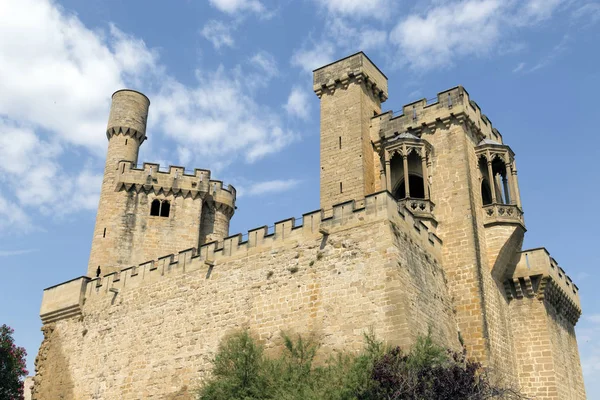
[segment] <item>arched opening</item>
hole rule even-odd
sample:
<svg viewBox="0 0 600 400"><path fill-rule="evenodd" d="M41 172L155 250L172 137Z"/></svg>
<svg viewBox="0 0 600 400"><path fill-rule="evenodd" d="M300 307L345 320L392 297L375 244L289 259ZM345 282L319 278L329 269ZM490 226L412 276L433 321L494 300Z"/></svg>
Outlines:
<svg viewBox="0 0 600 400"><path fill-rule="evenodd" d="M156 199L152 201L151 206L150 215L153 216L159 216L160 214L160 208L161 202L157 199Z"/></svg>
<svg viewBox="0 0 600 400"><path fill-rule="evenodd" d="M163 217L169 217L170 209L170 205L169 201L163 201L161 205L160 216Z"/></svg>
<svg viewBox="0 0 600 400"><path fill-rule="evenodd" d="M481 183L481 191L482 201L483 205L487 205L492 204L492 201L491 190L487 180L483 179Z"/></svg>
<svg viewBox="0 0 600 400"><path fill-rule="evenodd" d="M422 177L415 174L409 174L409 178L410 198L423 199L425 198L424 183ZM393 194L396 199L403 199L407 197L406 194L405 182L403 178L399 184Z"/></svg>

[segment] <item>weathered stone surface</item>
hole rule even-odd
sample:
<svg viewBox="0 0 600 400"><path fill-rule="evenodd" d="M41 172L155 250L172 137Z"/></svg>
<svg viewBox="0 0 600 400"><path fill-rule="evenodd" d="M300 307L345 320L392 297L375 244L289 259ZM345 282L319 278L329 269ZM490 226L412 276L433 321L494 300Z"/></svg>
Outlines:
<svg viewBox="0 0 600 400"><path fill-rule="evenodd" d="M149 163L136 167L139 144L144 140L148 103L144 95L131 91L116 92L110 117L108 154L88 272L88 276L46 289L41 309L44 337L36 363L34 399L141 398L192 399L194 390L210 372L210 361L222 337L235 329L250 328L273 353L280 348L280 330L317 335L326 354L340 350L358 350L367 328L389 343L407 346L431 328L437 342L457 350L463 341L469 356L491 368L494 378L518 386L526 395L540 399L585 399L585 393L574 327L581 313L578 288L544 249L521 251L525 230L514 153L461 85L438 94L435 103L420 100L403 106L403 114L381 113L381 103L387 99L387 79L362 52L321 68L314 72L314 90L321 100L321 209L304 215L300 226L292 219L276 222L273 232L263 226L229 238L229 221L235 208L235 189L210 179L210 171L198 169L187 175L182 167L170 167L168 173ZM170 202L169 218L149 215L153 199ZM97 266L102 265L102 276L94 279Z"/></svg>

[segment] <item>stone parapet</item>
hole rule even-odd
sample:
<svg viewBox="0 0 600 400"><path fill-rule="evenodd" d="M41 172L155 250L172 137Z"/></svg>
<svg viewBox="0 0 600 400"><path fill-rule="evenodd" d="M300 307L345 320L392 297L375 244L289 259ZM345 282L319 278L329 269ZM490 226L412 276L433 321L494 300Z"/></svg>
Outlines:
<svg viewBox="0 0 600 400"><path fill-rule="evenodd" d="M491 204L483 206L484 212L484 226L491 226L501 224L518 224L525 228L523 215L523 211L517 205L505 204L501 204Z"/></svg>
<svg viewBox="0 0 600 400"><path fill-rule="evenodd" d="M40 314L41 319L44 324L50 323L59 320L76 316L81 315L81 308L83 304L86 286L90 279L87 277L80 277L61 284L50 287L44 290Z"/></svg>
<svg viewBox="0 0 600 400"><path fill-rule="evenodd" d="M480 108L475 101L471 100L467 91L461 85L438 93L435 101L430 103L425 98L402 106L402 114L394 116L392 110L371 118L371 129L379 133L373 136L383 139L388 139L405 132L419 134L424 131L434 131L438 124L446 124L453 119L464 119L482 138L487 138L502 143L502 137L499 131L493 127L491 121L482 113Z"/></svg>
<svg viewBox="0 0 600 400"><path fill-rule="evenodd" d="M195 198L199 196L203 198L208 194L216 202L235 209L236 189L230 185L226 186L220 181L210 179L211 171L202 169L195 169L193 174L187 174L184 167L176 166L169 166L167 171L160 171L160 164L144 163L142 168L138 168L129 161L120 161L118 169L116 190L122 189L140 191L159 193Z"/></svg>
<svg viewBox="0 0 600 400"><path fill-rule="evenodd" d="M505 282L506 295L510 299L520 299L524 297L536 297L540 300L546 300L555 307L557 311L565 316L574 326L581 315L581 307L578 288L572 280L550 255L544 247L523 251L512 278Z"/></svg>
<svg viewBox="0 0 600 400"><path fill-rule="evenodd" d="M337 87L347 85L350 81L355 80L359 82L364 82L383 103L388 97L388 91L387 78L371 61L363 52L359 52L313 71L313 89L319 98L324 91L335 91Z"/></svg>
<svg viewBox="0 0 600 400"><path fill-rule="evenodd" d="M365 206L357 207L353 200L333 206L331 217L324 217L324 210L319 210L304 214L301 225L297 225L295 217L275 223L272 232L265 226L249 230L247 235L238 234L227 237L221 242L211 242L197 249L193 248L181 251L176 255L172 254L93 279L83 277L49 289L44 294L44 304L50 304L50 299L61 298L62 293L67 293L66 301L53 308L58 310L81 304L84 298L101 295L116 296L120 290L150 283L167 274L182 273L205 269L207 280L214 268L218 268L219 263L228 261L232 258L260 252L275 248L290 240L301 241L308 237L324 236L375 220L389 220L436 260L441 261L441 240L433 233L406 208L399 208L395 199L388 192L381 192L366 197L363 202ZM42 308L44 321L49 321L47 307L43 304ZM51 321L59 320L62 314L53 311ZM77 298L75 288L86 295ZM66 318L72 314L64 314Z"/></svg>

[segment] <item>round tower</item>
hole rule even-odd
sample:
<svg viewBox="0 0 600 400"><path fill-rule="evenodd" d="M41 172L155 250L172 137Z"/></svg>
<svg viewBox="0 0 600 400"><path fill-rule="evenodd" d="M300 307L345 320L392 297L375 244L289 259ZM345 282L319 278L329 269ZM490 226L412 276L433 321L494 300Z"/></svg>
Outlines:
<svg viewBox="0 0 600 400"><path fill-rule="evenodd" d="M143 94L133 90L125 89L117 91L113 94L106 134L109 142L101 191L88 268L88 276L95 276L99 266L102 275L112 272L114 266L118 265L131 246L124 238L123 232L127 228L124 220L126 204L115 190L119 161L128 161L135 165L138 158L139 147L146 138L146 125L150 100Z"/></svg>
<svg viewBox="0 0 600 400"><path fill-rule="evenodd" d="M116 169L119 161L130 161L135 165L137 162L139 147L146 138L146 126L150 101L146 96L139 92L127 89L117 91L113 94L106 135L109 141L109 145L106 163L107 167Z"/></svg>
<svg viewBox="0 0 600 400"><path fill-rule="evenodd" d="M235 211L236 189L230 185L226 187L223 186L222 182L210 180L209 185L209 189L202 210L201 222L200 241L200 245L215 241L220 242L229 235L229 227L230 221Z"/></svg>

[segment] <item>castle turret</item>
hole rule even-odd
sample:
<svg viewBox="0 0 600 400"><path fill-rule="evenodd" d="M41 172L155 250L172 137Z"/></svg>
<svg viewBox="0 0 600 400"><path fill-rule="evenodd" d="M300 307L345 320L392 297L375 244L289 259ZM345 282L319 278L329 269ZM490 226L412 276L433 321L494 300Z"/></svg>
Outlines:
<svg viewBox="0 0 600 400"><path fill-rule="evenodd" d="M370 123L373 116L381 113L381 103L387 99L387 78L370 60L364 53L360 52L316 70L314 74L313 90L321 100L320 112L321 120L320 153L320 204L322 209L329 209L335 204L352 199L359 200L379 189L379 177L375 175L379 169L379 156L373 151L372 140L377 139L370 136Z"/></svg>
<svg viewBox="0 0 600 400"><path fill-rule="evenodd" d="M120 248L123 244L116 241L120 238L115 234L121 230L121 226L124 222L125 204L121 199L122 195L115 191L115 184L118 173L119 163L124 160L136 165L138 157L139 147L146 138L146 125L150 101L144 94L131 90L119 90L113 94L106 134L109 142L101 191L88 268L88 275L95 275L97 268L101 268L102 273L110 272L112 267L120 263Z"/></svg>

